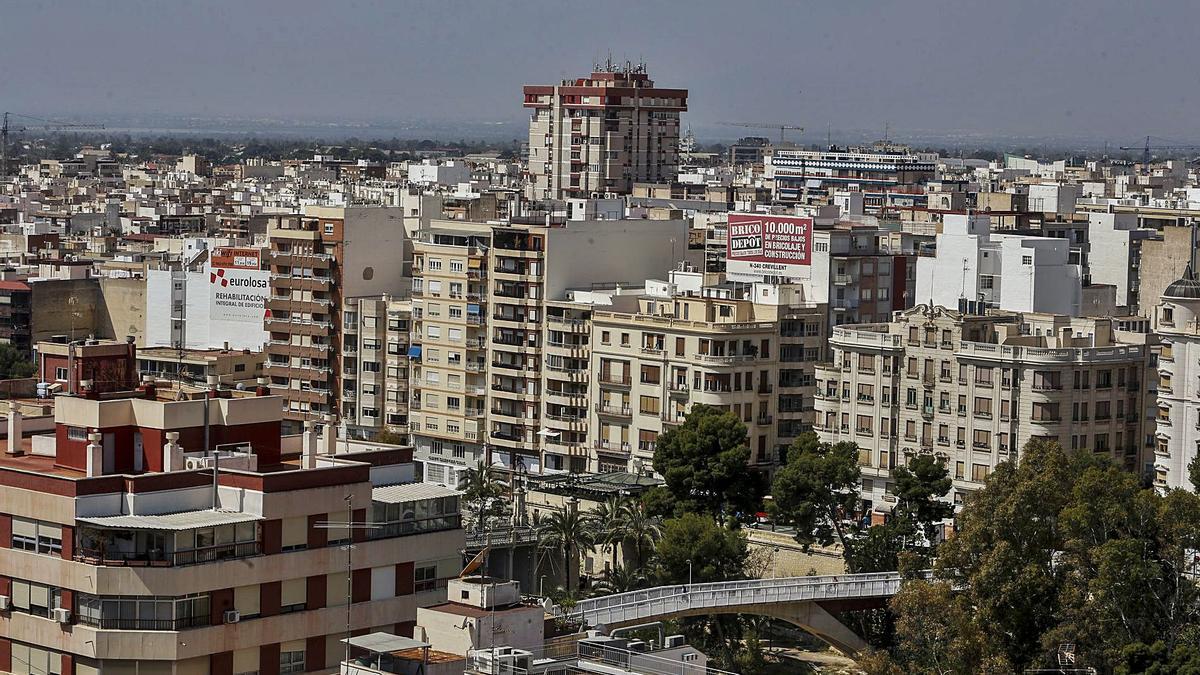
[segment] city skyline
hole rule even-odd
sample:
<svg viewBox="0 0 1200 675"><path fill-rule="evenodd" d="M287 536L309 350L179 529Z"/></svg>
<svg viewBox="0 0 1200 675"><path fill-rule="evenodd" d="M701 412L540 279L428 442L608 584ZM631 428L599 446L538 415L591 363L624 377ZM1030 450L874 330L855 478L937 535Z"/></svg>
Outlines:
<svg viewBox="0 0 1200 675"><path fill-rule="evenodd" d="M536 2L514 6L469 2L445 7L435 3L324 5L305 3L226 5L124 3L117 9L79 3L11 7L5 12L12 26L55 26L55 49L44 49L39 31L14 31L0 48L6 67L0 81L8 95L3 107L14 112L83 116L175 115L220 118L354 122L392 120L519 124L525 119L517 92L521 85L573 77L606 58L646 62L653 78L693 92L685 124L711 130L729 121L804 125L808 142L823 140L828 131L890 129L901 135L1073 136L1130 144L1146 135L1191 138L1190 110L1200 103L1197 75L1188 70L1187 29L1200 15L1200 8L1184 2L1161 2L1156 13L1114 3L1007 4L993 7L936 2L856 6L694 3L685 7L662 2L638 8L637 22L620 13L584 17L578 7ZM152 54L133 78L131 65ZM1139 88L1118 96L1122 81ZM551 38L539 38L534 28L551 31Z"/></svg>

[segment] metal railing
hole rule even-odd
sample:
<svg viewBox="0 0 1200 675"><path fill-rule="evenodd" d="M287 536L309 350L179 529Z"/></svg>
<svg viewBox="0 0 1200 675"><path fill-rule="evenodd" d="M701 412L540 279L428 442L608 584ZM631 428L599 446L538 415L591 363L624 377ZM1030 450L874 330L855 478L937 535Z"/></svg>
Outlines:
<svg viewBox="0 0 1200 675"><path fill-rule="evenodd" d="M829 600L891 597L899 589L902 579L898 572L780 578L666 586L582 600L569 610L555 610L563 616L584 621L590 625L619 624L665 616L674 616L700 609L722 609L765 604Z"/></svg>

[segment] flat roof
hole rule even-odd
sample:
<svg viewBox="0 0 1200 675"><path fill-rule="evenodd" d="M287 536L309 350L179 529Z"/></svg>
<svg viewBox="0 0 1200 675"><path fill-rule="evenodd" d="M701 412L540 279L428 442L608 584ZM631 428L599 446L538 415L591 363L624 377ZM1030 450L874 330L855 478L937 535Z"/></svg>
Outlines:
<svg viewBox="0 0 1200 675"><path fill-rule="evenodd" d="M372 492L372 500L389 504L462 495L459 491L439 485L430 483L405 483L396 485L373 487Z"/></svg>
<svg viewBox="0 0 1200 675"><path fill-rule="evenodd" d="M128 529L184 530L222 525L235 524L263 520L258 516L248 513L217 510L203 510L201 511L187 511L169 514L149 515L124 515L84 518L78 518L79 522L100 527Z"/></svg>
<svg viewBox="0 0 1200 675"><path fill-rule="evenodd" d="M412 649L421 649L430 647L430 644L413 639L384 632L375 632L369 634L341 639L340 642L375 653L389 653Z"/></svg>

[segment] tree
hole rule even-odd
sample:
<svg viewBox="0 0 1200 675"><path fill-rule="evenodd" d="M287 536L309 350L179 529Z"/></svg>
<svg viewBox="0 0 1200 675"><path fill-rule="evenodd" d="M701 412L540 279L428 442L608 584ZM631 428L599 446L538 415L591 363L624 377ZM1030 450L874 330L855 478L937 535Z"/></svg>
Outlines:
<svg viewBox="0 0 1200 675"><path fill-rule="evenodd" d="M610 549L612 557L611 570L618 568L617 554L619 546L626 536L626 524L628 520L630 508L628 499L617 495L613 495L598 504L597 507L587 513L586 517L589 521L597 544Z"/></svg>
<svg viewBox="0 0 1200 675"><path fill-rule="evenodd" d="M557 551L561 557L564 576L564 586L568 594L574 590L578 573L579 549L595 546L596 537L590 520L570 504L565 510L555 511L540 523L537 529L538 540L541 547Z"/></svg>
<svg viewBox="0 0 1200 675"><path fill-rule="evenodd" d="M508 507L503 498L507 488L493 467L488 466L480 460L475 468L469 468L461 474L458 483L458 489L463 493L462 498L469 529L481 529L487 527L507 513Z"/></svg>
<svg viewBox="0 0 1200 675"><path fill-rule="evenodd" d="M944 460L922 453L910 459L905 466L895 468L892 472L895 485L894 492L897 499L892 518L905 521L924 536L928 545L936 542L938 525L953 515L954 507L944 499L952 485Z"/></svg>
<svg viewBox="0 0 1200 675"><path fill-rule="evenodd" d="M934 581L910 580L890 604L897 617L893 656L907 672L933 672L949 653L964 653L980 664L1001 664L1012 670L1054 665L1057 648L1062 643L1075 644L1076 666L1139 673L1158 663L1160 672L1190 672L1184 666L1193 656L1179 647L1195 647L1200 629L1200 597L1188 569L1200 544L1200 496L1179 489L1163 495L1141 486L1137 477L1088 452L1066 452L1056 443L1033 441L1024 447L1019 463L1000 463L982 489L969 496L957 520L958 532L939 547ZM943 598L930 588L938 583L955 590L951 598ZM981 668L947 664L948 672L978 672ZM934 654L932 645L947 645L947 651ZM922 593L922 603L904 600Z"/></svg>
<svg viewBox="0 0 1200 675"><path fill-rule="evenodd" d="M745 566L749 553L747 538L743 531L723 526L709 517L696 513L686 513L679 517L665 521L662 526L662 537L656 546L660 580L665 584L686 584L690 578L697 583L723 581L745 578Z"/></svg>
<svg viewBox="0 0 1200 675"><path fill-rule="evenodd" d="M647 509L643 506L635 503L630 505L624 521L624 535L621 543L627 553L632 553L632 565L634 569L642 570L662 536L662 530L658 520L649 514Z"/></svg>
<svg viewBox="0 0 1200 675"><path fill-rule="evenodd" d="M383 429L374 436L373 441L379 443L395 445L403 445L405 441L405 438L403 434L386 429Z"/></svg>
<svg viewBox="0 0 1200 675"><path fill-rule="evenodd" d="M0 379L18 379L31 377L35 372L35 366L22 352L10 343L0 343Z"/></svg>
<svg viewBox="0 0 1200 675"><path fill-rule="evenodd" d="M664 478L666 489L673 499L673 514L703 513L715 518L725 514L750 519L761 507L765 486L760 474L748 468L750 457L746 427L733 413L702 405L694 405L682 424L660 435L657 441L653 462L654 470Z"/></svg>
<svg viewBox="0 0 1200 675"><path fill-rule="evenodd" d="M856 509L859 499L859 483L860 475L857 444L844 442L833 444L819 442L815 433L809 432L798 437L789 453L789 463L777 472L772 488L771 515L780 523L793 525L796 529L795 539L804 545L807 551L814 544L828 546L838 539L845 548L847 541L847 529L842 522Z"/></svg>
<svg viewBox="0 0 1200 675"><path fill-rule="evenodd" d="M1187 465L1189 479L1194 491L1200 492L1200 455L1198 455Z"/></svg>
<svg viewBox="0 0 1200 675"><path fill-rule="evenodd" d="M630 566L617 566L606 577L596 582L593 588L595 595L609 595L647 588L651 583L643 571Z"/></svg>

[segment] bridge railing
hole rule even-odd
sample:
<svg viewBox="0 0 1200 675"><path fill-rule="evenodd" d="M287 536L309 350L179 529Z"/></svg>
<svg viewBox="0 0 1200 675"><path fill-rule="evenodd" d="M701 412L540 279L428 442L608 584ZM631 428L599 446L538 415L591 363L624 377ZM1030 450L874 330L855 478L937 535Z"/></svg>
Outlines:
<svg viewBox="0 0 1200 675"><path fill-rule="evenodd" d="M669 615L697 609L720 608L779 602L887 597L895 593L901 584L901 575L895 572L781 578L666 586L582 600L564 614L570 618L581 619L593 624L619 622L655 616Z"/></svg>

